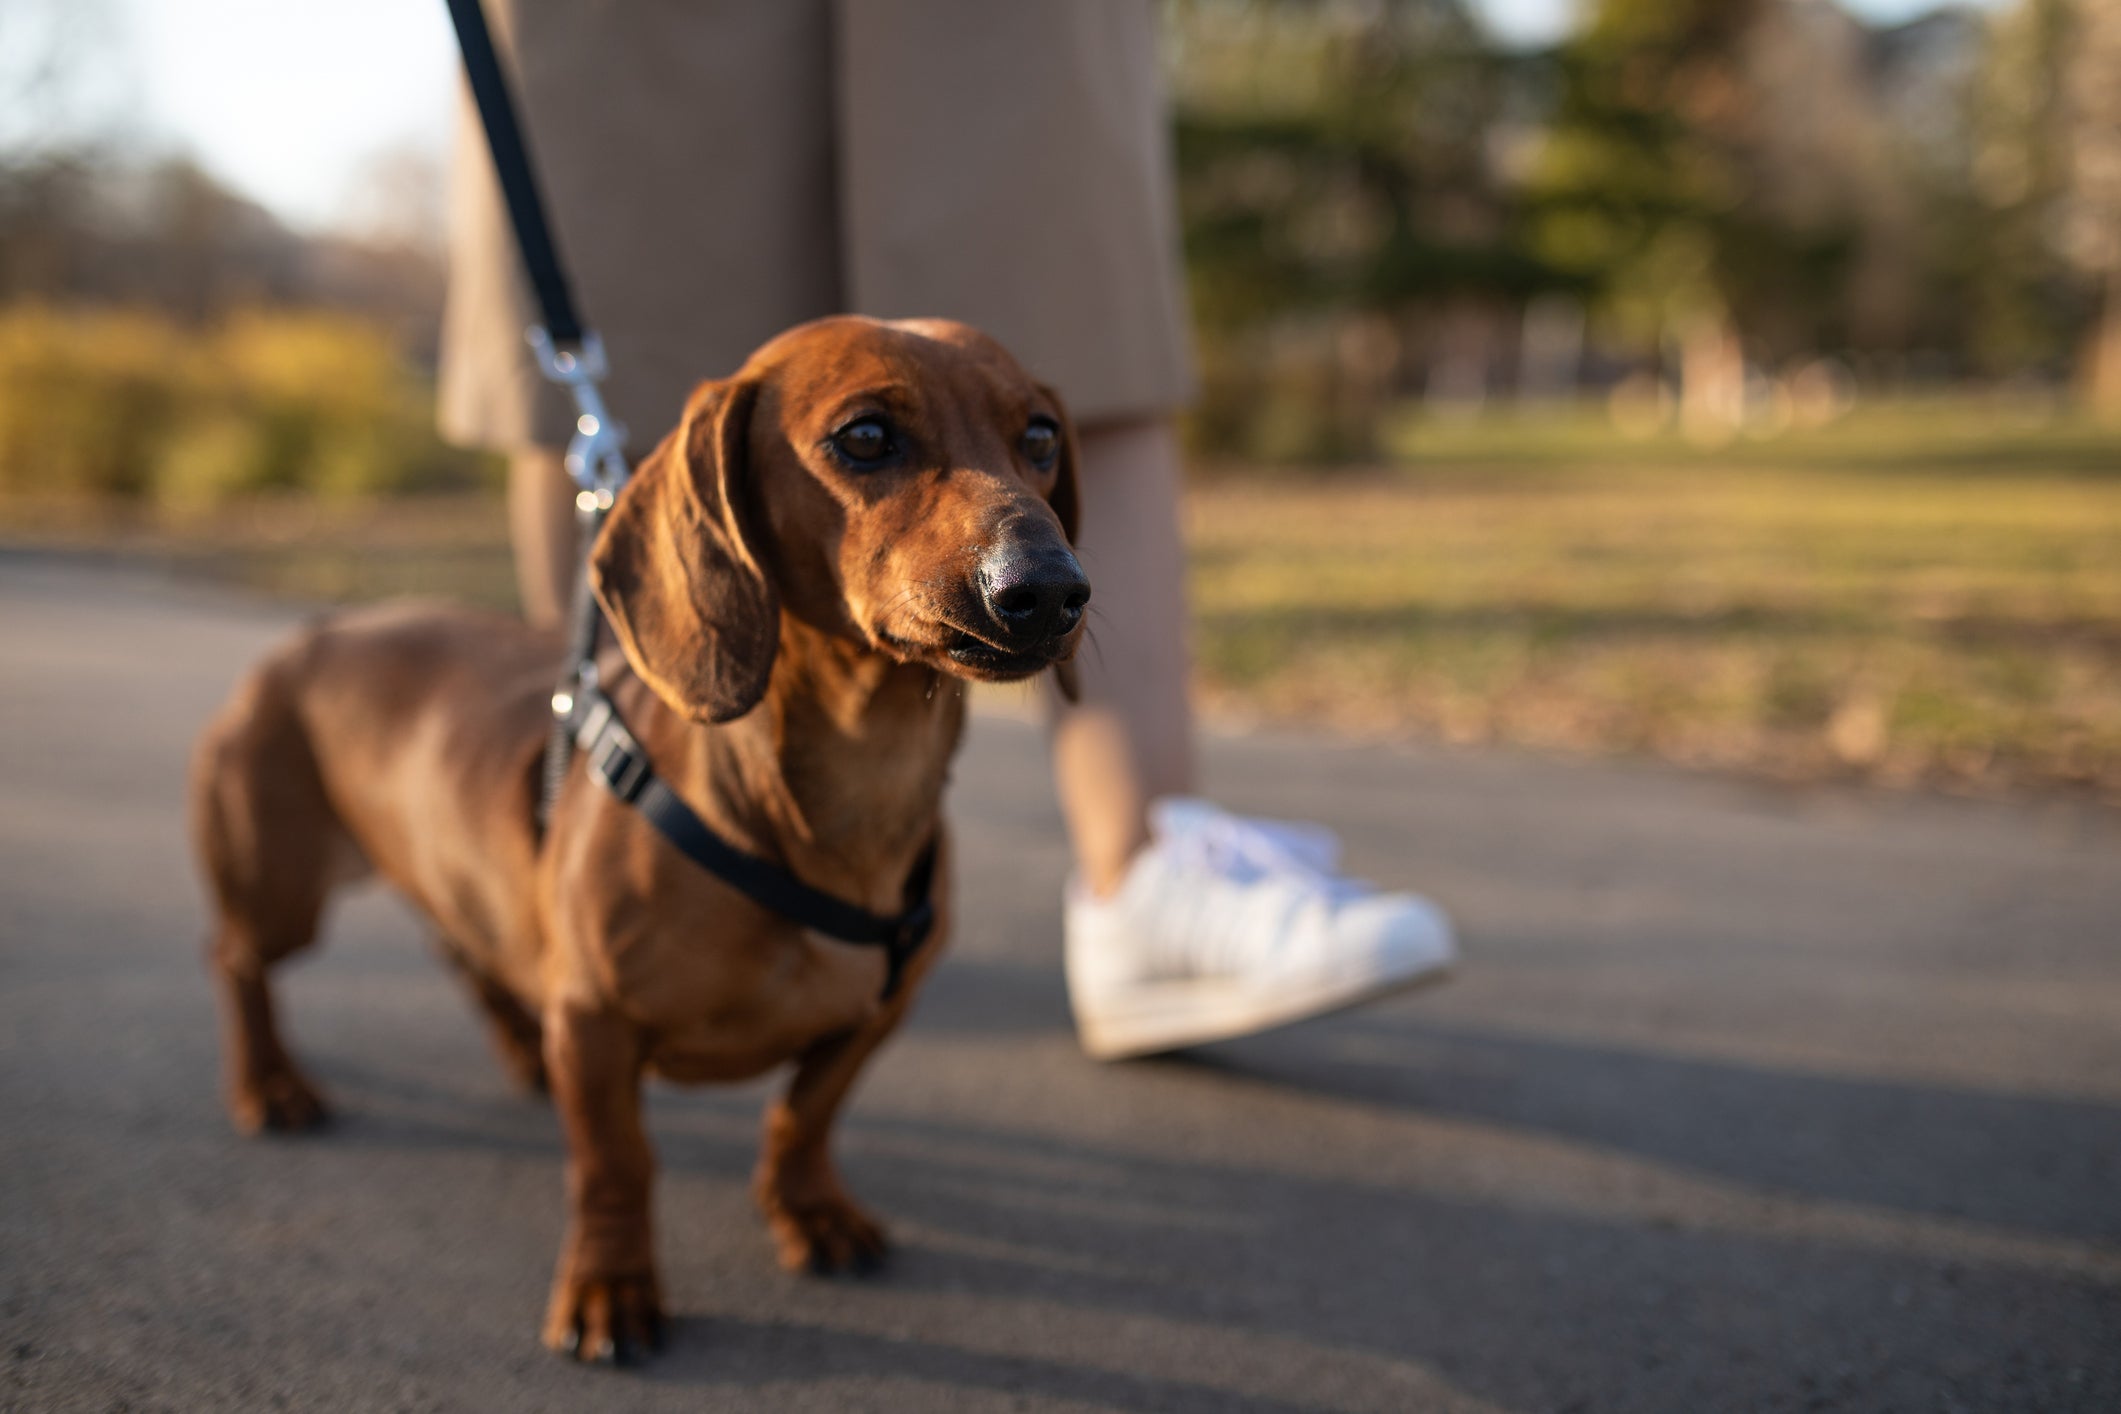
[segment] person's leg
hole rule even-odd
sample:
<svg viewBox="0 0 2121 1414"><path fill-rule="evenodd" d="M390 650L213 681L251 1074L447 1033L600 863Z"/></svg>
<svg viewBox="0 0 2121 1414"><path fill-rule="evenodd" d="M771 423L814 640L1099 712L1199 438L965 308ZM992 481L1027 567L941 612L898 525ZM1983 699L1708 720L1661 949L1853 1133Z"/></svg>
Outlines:
<svg viewBox="0 0 2121 1414"><path fill-rule="evenodd" d="M1083 881L1100 897L1112 893L1148 836L1147 805L1159 796L1191 794L1194 779L1183 553L1179 524L1180 458L1176 429L1167 417L1083 428L1078 436L1082 513L1077 552L1092 587L1088 636L1076 659L1082 701L1058 710L1052 743L1056 786Z"/></svg>
<svg viewBox="0 0 2121 1414"><path fill-rule="evenodd" d="M511 454L508 475L508 513L515 570L523 616L539 628L559 628L571 598L578 567L577 530L574 505L575 487L565 470L561 452L536 447Z"/></svg>
<svg viewBox="0 0 2121 1414"><path fill-rule="evenodd" d="M1177 1049L1297 1021L1443 975L1456 953L1448 918L1415 895L1382 892L1337 875L1338 841L1319 827L1244 819L1194 797L1182 538L1179 525L1180 457L1172 422L1160 419L1085 428L1079 439L1082 514L1077 551L1092 586L1090 640L1076 654L1082 701L1057 711L1053 748L1057 787L1074 850L1078 877L1064 904L1065 964L1079 1042L1092 1056L1109 1059Z"/></svg>

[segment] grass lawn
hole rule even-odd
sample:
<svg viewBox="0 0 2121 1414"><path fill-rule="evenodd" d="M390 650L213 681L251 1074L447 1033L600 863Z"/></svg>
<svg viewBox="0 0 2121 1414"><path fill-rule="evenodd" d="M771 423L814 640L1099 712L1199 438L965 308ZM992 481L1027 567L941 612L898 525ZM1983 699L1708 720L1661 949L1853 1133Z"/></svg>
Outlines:
<svg viewBox="0 0 2121 1414"><path fill-rule="evenodd" d="M1800 776L1842 775L1979 785L2075 784L2121 799L2121 436L2075 427L2017 428L1976 408L1889 408L1824 431L1706 453L1674 439L1630 444L1597 427L1551 423L1414 430L1392 472L1295 483L1250 476L1212 484L1189 504L1200 674L1213 705L1450 740L1649 754L1688 763Z"/></svg>
<svg viewBox="0 0 2121 1414"><path fill-rule="evenodd" d="M1315 722L1366 732L1658 756L1680 762L1797 777L1837 776L1988 787L2071 786L2121 800L2121 436L2068 425L2030 428L1977 407L1942 405L1863 413L1831 429L1708 452L1675 441L1623 442L1592 420L1401 429L1394 467L1331 474L1255 473L1206 478L1187 502L1200 684L1210 708L1229 715ZM369 598L410 589L505 604L512 598L498 502L458 498L324 512L309 504L247 505L208 520L127 522L0 502L0 536L157 555L223 577L310 599Z"/></svg>

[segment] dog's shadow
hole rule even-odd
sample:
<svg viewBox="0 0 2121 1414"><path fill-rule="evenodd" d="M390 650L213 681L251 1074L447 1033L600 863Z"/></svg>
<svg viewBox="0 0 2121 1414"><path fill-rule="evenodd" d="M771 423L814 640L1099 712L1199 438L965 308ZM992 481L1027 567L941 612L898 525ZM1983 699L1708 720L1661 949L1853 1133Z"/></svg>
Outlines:
<svg viewBox="0 0 2121 1414"><path fill-rule="evenodd" d="M983 1390L1014 1401L1033 1391L1041 1401L1078 1401L1082 1407L1138 1411L1150 1414L1315 1414L1317 1403L1246 1394L1226 1387L1094 1367L1060 1358L1045 1359L970 1350L958 1344L723 1315L712 1317L680 1317L670 1323L670 1341L664 1352L635 1372L646 1384L761 1394L768 1387L845 1387L847 1407L871 1407L859 1397L911 1396L918 1390Z"/></svg>

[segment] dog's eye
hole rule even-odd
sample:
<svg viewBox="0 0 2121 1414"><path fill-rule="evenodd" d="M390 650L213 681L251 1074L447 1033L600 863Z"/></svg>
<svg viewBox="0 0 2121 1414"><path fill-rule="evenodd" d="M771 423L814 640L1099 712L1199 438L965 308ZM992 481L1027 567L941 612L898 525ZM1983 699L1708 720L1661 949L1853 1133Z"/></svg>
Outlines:
<svg viewBox="0 0 2121 1414"><path fill-rule="evenodd" d="M885 460L896 450L889 426L880 416L865 416L847 424L836 431L832 438L835 448L849 461L858 465L872 464Z"/></svg>
<svg viewBox="0 0 2121 1414"><path fill-rule="evenodd" d="M1031 463L1042 470L1052 465L1060 447L1060 435L1058 426L1049 419L1040 418L1033 421L1024 434L1021 443L1024 454Z"/></svg>

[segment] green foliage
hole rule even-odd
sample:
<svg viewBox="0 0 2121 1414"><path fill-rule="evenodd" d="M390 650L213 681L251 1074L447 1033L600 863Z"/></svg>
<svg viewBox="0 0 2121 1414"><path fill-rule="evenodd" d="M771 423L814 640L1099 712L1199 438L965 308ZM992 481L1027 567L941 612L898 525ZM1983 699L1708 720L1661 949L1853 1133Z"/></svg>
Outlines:
<svg viewBox="0 0 2121 1414"><path fill-rule="evenodd" d="M1317 464L1374 457L1382 418L1411 396L1438 397L1466 416L1519 384L1535 400L1566 390L1557 381L1646 369L1686 390L1685 414L1701 436L1729 434L1749 376L1768 382L1824 354L1843 358L1873 393L1978 377L2056 388L2079 363L2100 302L2095 267L2115 262L2112 103L2121 51L2105 0L2021 0L1990 15L1950 6L1903 23L1866 25L1841 6L1794 0L1585 0L1577 29L1550 53L1497 52L1453 0L1169 0L1181 210L1205 386L1190 425L1196 447L1224 457ZM1528 358L1533 302L1589 314L1556 364ZM2121 273L2109 273L2109 327L2121 329Z"/></svg>
<svg viewBox="0 0 2121 1414"><path fill-rule="evenodd" d="M1994 373L2065 365L2091 306L2083 280L2073 278L2058 241L2070 187L2070 114L2065 79L2078 29L2078 0L2021 0L1994 20L1969 99L1970 152L1950 196L1971 353L1983 371Z"/></svg>
<svg viewBox="0 0 2121 1414"><path fill-rule="evenodd" d="M432 388L403 363L385 332L352 316L281 311L240 313L209 330L192 331L154 313L66 311L24 305L0 313L0 493L20 497L149 499L174 506L205 506L256 493L297 491L344 499L475 485L490 474L480 457L445 447L433 431Z"/></svg>
<svg viewBox="0 0 2121 1414"><path fill-rule="evenodd" d="M1541 254L1598 290L1615 333L1630 343L1653 350L1672 332L1705 322L1733 322L1756 337L1774 334L1783 354L1846 347L1849 331L1839 323L1840 296L1852 270L1859 213L1843 192L1829 191L1792 213L1767 190L1762 134L1773 98L1749 72L1748 52L1776 7L1761 0L1603 0L1559 56L1561 80L1550 128L1531 183L1538 207L1535 242Z"/></svg>
<svg viewBox="0 0 2121 1414"><path fill-rule="evenodd" d="M1380 5L1201 0L1172 6L1179 189L1195 322L1201 339L1204 389L1192 426L1197 442L1213 451L1312 460L1344 460L1369 455L1374 408L1401 383L1414 313L1446 301L1519 301L1562 280L1528 250L1519 213L1499 180L1491 146L1519 95L1518 64L1487 49L1459 6L1449 0L1406 0Z"/></svg>

